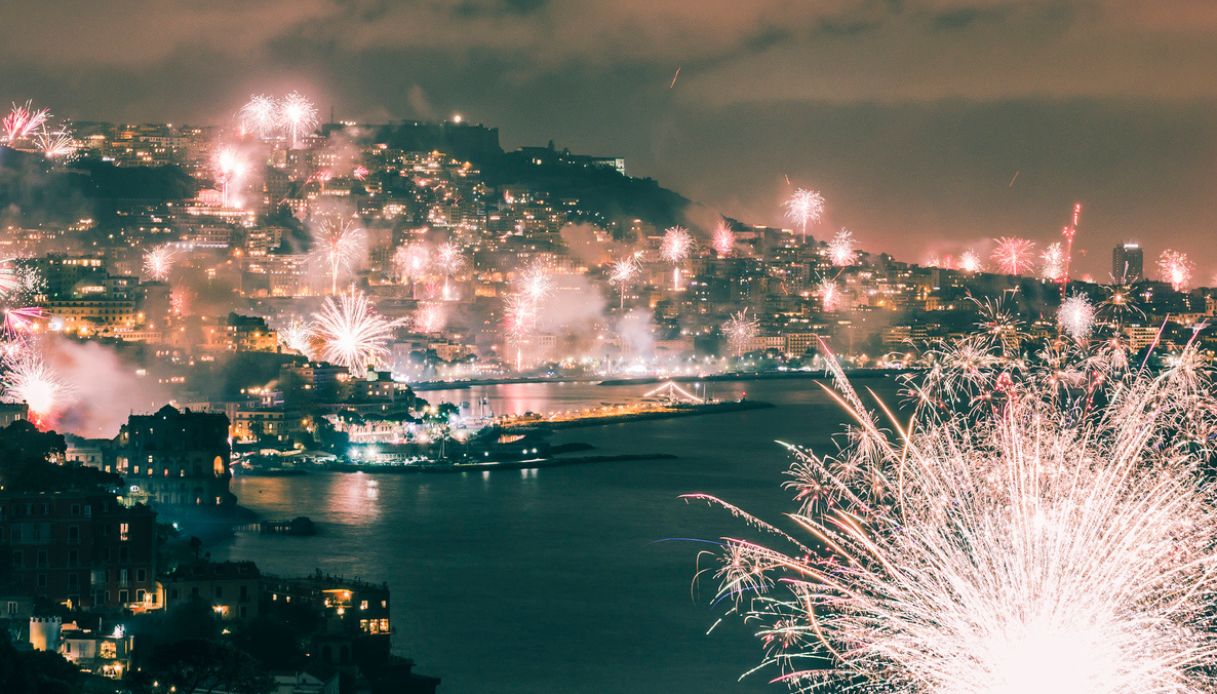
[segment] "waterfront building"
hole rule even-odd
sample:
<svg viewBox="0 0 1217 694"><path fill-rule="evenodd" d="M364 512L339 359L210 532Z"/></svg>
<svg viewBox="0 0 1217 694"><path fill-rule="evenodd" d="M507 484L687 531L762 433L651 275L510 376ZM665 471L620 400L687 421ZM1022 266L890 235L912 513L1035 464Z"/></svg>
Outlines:
<svg viewBox="0 0 1217 694"><path fill-rule="evenodd" d="M229 420L225 414L185 411L167 405L152 415L131 415L114 442L116 455L115 472L124 476L133 495L146 500L158 508L178 506L233 506L236 497L229 492L231 452L228 440Z"/></svg>

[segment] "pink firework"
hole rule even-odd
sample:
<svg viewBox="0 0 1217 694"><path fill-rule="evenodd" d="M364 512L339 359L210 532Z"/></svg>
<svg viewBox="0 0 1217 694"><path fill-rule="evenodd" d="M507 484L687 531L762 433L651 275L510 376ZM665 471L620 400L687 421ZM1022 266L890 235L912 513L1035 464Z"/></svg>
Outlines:
<svg viewBox="0 0 1217 694"><path fill-rule="evenodd" d="M786 212L786 217L799 226L803 241L806 242L808 224L819 221L824 211L825 201L820 192L813 190L798 188L784 204Z"/></svg>
<svg viewBox="0 0 1217 694"><path fill-rule="evenodd" d="M518 340L524 339L536 329L538 321L538 314L536 305L520 294L506 296L504 316L506 333Z"/></svg>
<svg viewBox="0 0 1217 694"><path fill-rule="evenodd" d="M416 331L423 333L438 333L444 329L446 322L446 312L442 305L430 303L419 306L413 317L413 324Z"/></svg>
<svg viewBox="0 0 1217 694"><path fill-rule="evenodd" d="M839 285L834 280L824 279L819 284L817 292L820 298L822 310L828 312L833 312L840 309L842 297Z"/></svg>
<svg viewBox="0 0 1217 694"><path fill-rule="evenodd" d="M996 240L996 245L990 257L998 264L1003 273L1010 275L1020 275L1032 271L1035 255L1035 243L1027 239L1016 237L1001 237Z"/></svg>
<svg viewBox="0 0 1217 694"><path fill-rule="evenodd" d="M1181 291L1187 288L1190 283L1194 266L1185 253L1168 249L1163 251L1158 260L1158 267L1162 275L1163 281L1169 283L1175 291Z"/></svg>
<svg viewBox="0 0 1217 694"><path fill-rule="evenodd" d="M451 242L446 242L438 247L435 254L435 264L442 270L444 277L441 297L446 301L456 299L455 293L450 284L451 276L457 272L463 267L465 260L459 248Z"/></svg>
<svg viewBox="0 0 1217 694"><path fill-rule="evenodd" d="M687 229L681 226L674 226L666 229L661 245L661 254L664 259L673 265L673 290L680 290L680 269L679 264L689 256L692 248L692 237Z"/></svg>
<svg viewBox="0 0 1217 694"><path fill-rule="evenodd" d="M178 285L171 290L170 297L171 312L180 317L189 315L194 297L193 292L187 287L183 285Z"/></svg>
<svg viewBox="0 0 1217 694"><path fill-rule="evenodd" d="M827 250L830 261L834 266L842 267L854 264L856 251L856 244L852 235L848 230L842 228L829 243Z"/></svg>
<svg viewBox="0 0 1217 694"><path fill-rule="evenodd" d="M35 332L39 320L44 317L44 312L40 307L34 306L16 307L3 309L3 322L5 330L11 335Z"/></svg>
<svg viewBox="0 0 1217 694"><path fill-rule="evenodd" d="M431 265L431 254L426 245L419 243L412 243L399 246L394 254L393 261L399 276L402 282L415 282L423 278L427 273Z"/></svg>
<svg viewBox="0 0 1217 694"><path fill-rule="evenodd" d="M959 269L964 272L969 273L973 273L980 272L983 268L980 258L975 252L969 249L960 255L959 260Z"/></svg>
<svg viewBox="0 0 1217 694"><path fill-rule="evenodd" d="M315 227L313 232L314 258L328 267L331 281L331 294L337 294L337 283L340 274L353 271L364 249L365 235L364 230L352 219L345 217L329 217Z"/></svg>
<svg viewBox="0 0 1217 694"><path fill-rule="evenodd" d="M713 232L712 241L713 250L721 257L727 257L733 252L735 241L735 234L726 222L720 221Z"/></svg>
<svg viewBox="0 0 1217 694"><path fill-rule="evenodd" d="M50 113L48 109L33 109L32 101L28 101L23 105L12 104L12 108L5 118L0 122L0 127L7 142L11 144L17 141L29 138L45 124L50 119Z"/></svg>

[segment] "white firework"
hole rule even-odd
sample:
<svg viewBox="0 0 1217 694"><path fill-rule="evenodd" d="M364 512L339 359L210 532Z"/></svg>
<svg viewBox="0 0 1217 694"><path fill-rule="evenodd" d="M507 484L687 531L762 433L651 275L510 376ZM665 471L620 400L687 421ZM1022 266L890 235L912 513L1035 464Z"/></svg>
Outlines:
<svg viewBox="0 0 1217 694"><path fill-rule="evenodd" d="M428 303L420 306L414 314L413 323L415 330L422 333L438 333L444 329L448 317L442 304Z"/></svg>
<svg viewBox="0 0 1217 694"><path fill-rule="evenodd" d="M163 281L167 279L177 259L177 253L170 245L162 244L145 252L143 262L143 269L148 276L157 281Z"/></svg>
<svg viewBox="0 0 1217 694"><path fill-rule="evenodd" d="M1073 339L1080 342L1085 340L1090 334L1095 318L1096 310L1089 298L1081 294L1074 294L1065 299L1058 308L1057 317L1058 323L1063 331Z"/></svg>
<svg viewBox="0 0 1217 694"><path fill-rule="evenodd" d="M15 352L13 356L4 360L5 373L0 379L6 397L13 401L26 403L36 424L51 417L61 405L62 397L71 391L70 386L51 368L47 365L34 347L29 347Z"/></svg>
<svg viewBox="0 0 1217 694"><path fill-rule="evenodd" d="M331 294L338 294L337 288L340 275L353 272L363 253L365 246L365 232L352 218L329 216L313 228L313 257L327 268L331 283Z"/></svg>
<svg viewBox="0 0 1217 694"><path fill-rule="evenodd" d="M609 278L611 282L619 286L620 308L624 309L624 299L629 286L640 270L637 253L615 261L612 265Z"/></svg>
<svg viewBox="0 0 1217 694"><path fill-rule="evenodd" d="M285 348L311 359L313 351L312 341L313 337L313 327L305 321L294 320L277 330L278 343Z"/></svg>
<svg viewBox="0 0 1217 694"><path fill-rule="evenodd" d="M362 375L371 366L377 366L388 354L387 343L392 337L397 323L380 316L363 293L351 287L347 293L326 298L321 309L314 317L312 328L314 338L321 343L320 357L326 361L346 367L353 375Z"/></svg>
<svg viewBox="0 0 1217 694"><path fill-rule="evenodd" d="M819 221L824 211L825 201L820 192L799 187L784 204L786 212L786 217L799 226L804 241L806 241L808 225Z"/></svg>
<svg viewBox="0 0 1217 694"><path fill-rule="evenodd" d="M829 243L827 248L830 261L833 265L841 267L853 265L855 261L856 249L856 244L851 232L842 228Z"/></svg>
<svg viewBox="0 0 1217 694"><path fill-rule="evenodd" d="M722 331L727 340L733 355L738 356L746 352L759 330L759 322L748 313L748 308L733 314L722 326Z"/></svg>
<svg viewBox="0 0 1217 694"><path fill-rule="evenodd" d="M727 257L733 252L735 241L735 234L731 228L726 222L720 221L713 232L712 241L712 246L719 257Z"/></svg>
<svg viewBox="0 0 1217 694"><path fill-rule="evenodd" d="M661 255L665 260L673 265L673 290L680 290L680 264L690 255L692 248L692 237L688 230L681 226L674 226L666 229L661 244Z"/></svg>
<svg viewBox="0 0 1217 694"><path fill-rule="evenodd" d="M1049 281L1060 281L1064 279L1065 271L1065 254L1062 245L1058 242L1054 242L1046 246L1040 257L1040 278Z"/></svg>
<svg viewBox="0 0 1217 694"><path fill-rule="evenodd" d="M426 245L419 243L410 243L398 247L394 254L393 261L399 277L403 283L418 281L426 276L431 264L431 254Z"/></svg>
<svg viewBox="0 0 1217 694"><path fill-rule="evenodd" d="M1187 289L1190 284L1194 266L1186 254L1169 249L1162 252L1158 261L1158 266L1164 281L1171 285L1175 291L1181 291Z"/></svg>
<svg viewBox="0 0 1217 694"><path fill-rule="evenodd" d="M312 132L318 124L318 113L316 108L310 100L298 92L292 91L278 103L278 121L285 130L290 147L294 149L298 147L299 138Z"/></svg>
<svg viewBox="0 0 1217 694"><path fill-rule="evenodd" d="M263 94L251 95L250 100L242 107L238 115L242 131L247 134L251 134L259 138L268 138L273 136L279 126L279 106L274 98Z"/></svg>
<svg viewBox="0 0 1217 694"><path fill-rule="evenodd" d="M959 269L964 272L969 273L976 273L983 270L983 265L978 255L970 249L963 252L959 258Z"/></svg>

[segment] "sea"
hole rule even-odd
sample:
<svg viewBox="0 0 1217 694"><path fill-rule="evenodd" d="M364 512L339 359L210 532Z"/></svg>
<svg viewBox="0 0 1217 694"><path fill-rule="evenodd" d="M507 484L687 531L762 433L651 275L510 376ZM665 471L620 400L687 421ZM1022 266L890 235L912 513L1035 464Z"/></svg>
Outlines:
<svg viewBox="0 0 1217 694"><path fill-rule="evenodd" d="M790 530L782 515L796 507L783 484L790 459L777 440L832 451L845 415L814 379L714 382L709 395L722 399L745 397L774 404L771 408L558 431L554 443L583 442L596 447L589 455L668 453L673 459L603 463L536 470L442 474L311 473L295 477L237 477L231 486L240 503L270 520L309 516L320 528L314 537L289 537L242 531L211 550L215 559L254 560L265 573L302 576L315 570L389 584L392 592L393 649L416 662L416 671L440 677L443 694L574 692L781 692L786 687L770 683L779 671L758 665L765 654L754 629L732 613L731 601L715 601L716 541L722 537L755 537L754 531L722 509L680 498L688 493L710 493ZM641 384L603 386L590 383L522 383L421 393L432 402L462 402L498 413L545 412L630 401L655 387Z"/></svg>

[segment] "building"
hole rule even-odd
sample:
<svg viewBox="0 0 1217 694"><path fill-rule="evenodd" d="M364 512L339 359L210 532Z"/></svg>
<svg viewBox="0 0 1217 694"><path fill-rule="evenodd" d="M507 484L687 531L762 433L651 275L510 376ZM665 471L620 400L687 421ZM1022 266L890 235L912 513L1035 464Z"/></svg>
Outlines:
<svg viewBox="0 0 1217 694"><path fill-rule="evenodd" d="M248 561L225 562L198 561L181 565L163 578L161 588L166 609L194 600L200 600L208 604L221 620L241 620L252 619L258 616L262 577L255 563Z"/></svg>
<svg viewBox="0 0 1217 694"><path fill-rule="evenodd" d="M0 583L9 589L68 606L95 609L149 609L155 607L156 540L155 513L143 505L127 508L113 496L103 492L78 492L0 492L0 555L8 558L7 566L0 566Z"/></svg>
<svg viewBox="0 0 1217 694"><path fill-rule="evenodd" d="M229 492L231 452L228 440L229 420L225 414L181 411L167 405L152 415L132 415L115 440L116 460L115 469L131 486L131 496L149 501L155 507L189 506L233 506L236 497Z"/></svg>
<svg viewBox="0 0 1217 694"><path fill-rule="evenodd" d="M1134 282L1144 279L1144 264L1143 250L1138 243L1125 242L1115 246L1113 250L1111 275L1114 282Z"/></svg>

